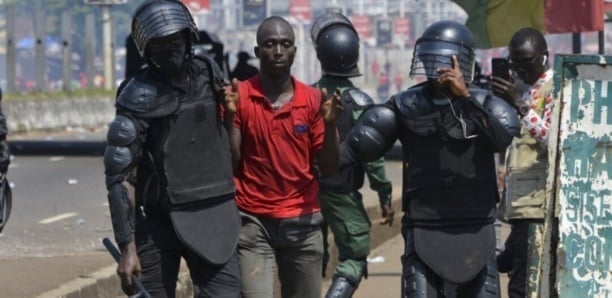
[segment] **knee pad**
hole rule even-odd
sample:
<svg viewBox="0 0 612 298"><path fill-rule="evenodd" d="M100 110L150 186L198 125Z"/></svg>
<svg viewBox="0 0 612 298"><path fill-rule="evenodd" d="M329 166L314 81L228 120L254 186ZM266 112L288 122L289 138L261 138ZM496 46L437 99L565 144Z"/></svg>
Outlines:
<svg viewBox="0 0 612 298"><path fill-rule="evenodd" d="M433 286L441 283L435 274L429 270L423 262L419 260L415 253L413 256L403 256L402 287L402 298L421 298L438 297L443 294L440 286Z"/></svg>
<svg viewBox="0 0 612 298"><path fill-rule="evenodd" d="M500 284L498 272L495 258L493 256L486 265L484 275L485 280L484 284L478 293L477 298L495 298L500 297Z"/></svg>

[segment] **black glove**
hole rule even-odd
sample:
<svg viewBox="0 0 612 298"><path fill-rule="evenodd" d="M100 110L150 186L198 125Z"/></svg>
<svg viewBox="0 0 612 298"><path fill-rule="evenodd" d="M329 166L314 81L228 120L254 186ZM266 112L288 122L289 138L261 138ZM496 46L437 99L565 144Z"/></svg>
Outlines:
<svg viewBox="0 0 612 298"><path fill-rule="evenodd" d="M6 140L2 140L1 142L0 140L0 173L5 174L6 174L10 163L10 149L7 141Z"/></svg>

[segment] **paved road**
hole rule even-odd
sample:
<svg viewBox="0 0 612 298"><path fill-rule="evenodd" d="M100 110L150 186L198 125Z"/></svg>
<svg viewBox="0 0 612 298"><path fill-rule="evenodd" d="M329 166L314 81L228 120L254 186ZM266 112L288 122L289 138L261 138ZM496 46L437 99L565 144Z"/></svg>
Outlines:
<svg viewBox="0 0 612 298"><path fill-rule="evenodd" d="M41 257L92 252L103 250L100 239L110 235L112 231L106 199L102 161L101 157L68 157L56 156L30 157L16 156L12 161L8 176L13 185L13 194L14 202L11 217L0 238L0 258Z"/></svg>
<svg viewBox="0 0 612 298"><path fill-rule="evenodd" d="M12 161L8 176L13 185L14 206L10 220L0 237L0 278L3 282L0 297L34 297L78 279L91 280L93 273L102 268L111 268L110 272L114 271L113 261L103 248L100 240L104 237L112 237L112 230L106 198L102 160L102 156L44 156L16 155ZM99 141L104 138L104 131L86 131L74 130L51 135L42 134L25 137L14 136L13 140L26 140L31 139L55 141L76 140L86 140ZM390 160L387 163L387 172L395 186L394 197L400 197L401 162ZM366 187L363 191L366 205L377 205L377 196Z"/></svg>
<svg viewBox="0 0 612 298"><path fill-rule="evenodd" d="M112 231L106 199L102 160L100 156L75 157L59 156L29 156L15 155L10 166L8 176L13 185L13 209L11 217L0 237L0 279L2 283L0 297L34 297L38 294L58 287L63 283L80 277L84 277L105 266L113 264L113 260L104 250L100 239L112 235ZM46 133L38 132L25 136L11 135L9 141L30 140L40 140L55 141L59 140L100 141L105 137L103 129L89 130L74 129L55 133Z"/></svg>

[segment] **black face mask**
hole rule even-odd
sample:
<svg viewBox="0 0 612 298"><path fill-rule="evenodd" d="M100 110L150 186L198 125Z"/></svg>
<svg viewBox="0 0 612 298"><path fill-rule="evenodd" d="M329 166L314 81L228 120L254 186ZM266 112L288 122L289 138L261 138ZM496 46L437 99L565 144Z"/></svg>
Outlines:
<svg viewBox="0 0 612 298"><path fill-rule="evenodd" d="M177 33L169 36L155 39L152 39L147 46L147 54L152 67L169 76L172 76L183 71L186 58L186 39L183 33Z"/></svg>

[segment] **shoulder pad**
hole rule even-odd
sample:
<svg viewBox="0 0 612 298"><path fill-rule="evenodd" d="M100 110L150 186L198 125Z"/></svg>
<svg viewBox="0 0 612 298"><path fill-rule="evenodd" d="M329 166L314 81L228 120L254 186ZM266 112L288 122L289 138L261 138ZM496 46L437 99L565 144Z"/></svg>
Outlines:
<svg viewBox="0 0 612 298"><path fill-rule="evenodd" d="M420 116L429 114L434 111L434 107L430 100L427 99L423 93L422 87L419 86L408 89L400 93L393 95L390 100L400 113L402 119L413 119Z"/></svg>
<svg viewBox="0 0 612 298"><path fill-rule="evenodd" d="M357 88L352 87L344 90L341 95L341 99L342 103L350 104L354 103L357 108L361 109L366 108L375 104L374 100L366 93L361 90Z"/></svg>
<svg viewBox="0 0 612 298"><path fill-rule="evenodd" d="M485 102L490 93L488 90L477 88L472 88L474 87L470 88L469 89L470 95L475 99L482 105L484 105Z"/></svg>
<svg viewBox="0 0 612 298"><path fill-rule="evenodd" d="M515 109L511 106L503 99L492 94L489 94L483 106L504 126L511 135L515 136L519 136L521 128L521 125L519 117Z"/></svg>
<svg viewBox="0 0 612 298"><path fill-rule="evenodd" d="M361 116L355 126L349 133L346 139L345 143L351 155L358 160L365 162L370 162L378 159L384 155L394 144L398 135L398 128L395 113L391 108L385 105L376 105L367 109Z"/></svg>
<svg viewBox="0 0 612 298"><path fill-rule="evenodd" d="M199 67L205 67L207 71L207 75L213 74L213 78L210 80L213 82L215 89L213 90L218 90L222 88L225 84L224 83L224 76L223 72L217 63L211 57L203 55L197 55L199 56L194 56L194 60Z"/></svg>
<svg viewBox="0 0 612 298"><path fill-rule="evenodd" d="M116 105L133 113L145 117L156 117L168 115L174 112L178 106L178 99L171 97L158 95L158 89L152 82L148 82L142 79L142 77L138 76L130 79L118 95Z"/></svg>

